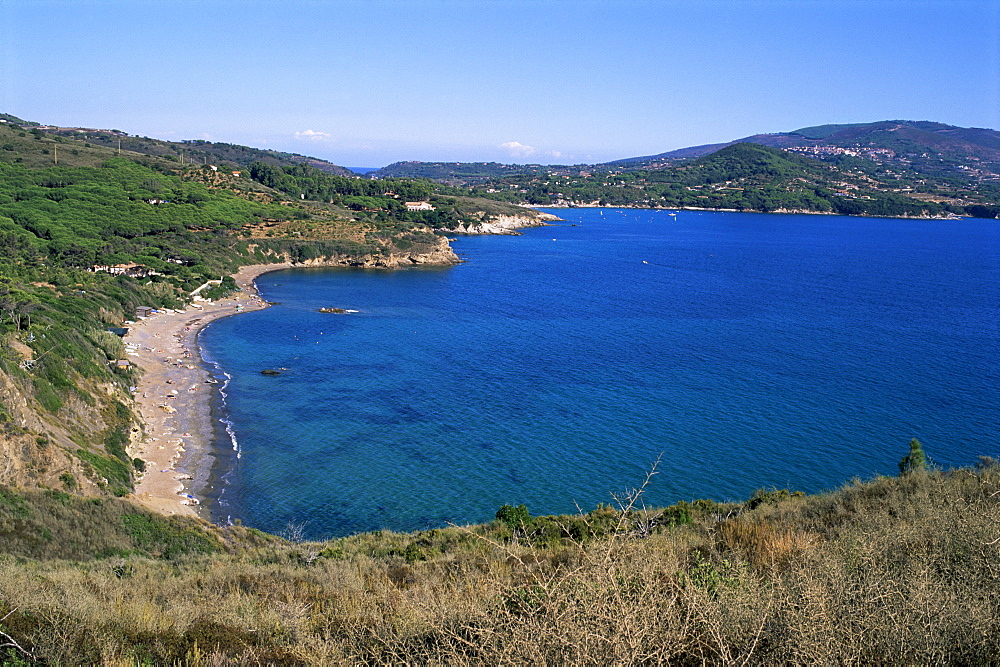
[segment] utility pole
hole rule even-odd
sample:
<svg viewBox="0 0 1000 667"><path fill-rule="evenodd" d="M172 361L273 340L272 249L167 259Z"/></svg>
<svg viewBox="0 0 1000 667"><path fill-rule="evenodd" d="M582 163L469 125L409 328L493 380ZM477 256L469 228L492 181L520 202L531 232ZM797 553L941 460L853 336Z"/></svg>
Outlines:
<svg viewBox="0 0 1000 667"><path fill-rule="evenodd" d="M58 147L56 144L54 147L54 164L58 165Z"/></svg>
<svg viewBox="0 0 1000 667"><path fill-rule="evenodd" d="M121 139L122 138L118 137L118 155L121 155Z"/></svg>

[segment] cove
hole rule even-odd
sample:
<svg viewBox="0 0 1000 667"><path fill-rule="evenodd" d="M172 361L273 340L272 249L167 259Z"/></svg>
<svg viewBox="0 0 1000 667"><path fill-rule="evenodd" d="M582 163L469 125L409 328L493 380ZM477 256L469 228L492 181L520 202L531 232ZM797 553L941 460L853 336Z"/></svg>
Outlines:
<svg viewBox="0 0 1000 667"><path fill-rule="evenodd" d="M838 486L852 478L894 473L911 437L919 437L937 465L970 465L981 455L997 455L999 237L996 221L912 220L823 216L617 209L559 209L564 224L526 230L521 237L461 237L453 245L467 262L455 267L398 270L294 269L262 275L256 282L264 298L280 305L214 322L201 333L203 355L221 381L219 459L210 496L215 517L279 533L289 522L305 523L307 535L316 539L379 529L410 530L490 520L500 505L526 503L533 514L585 511L640 483L653 461L663 459L644 500L652 506L694 499L743 500L757 488L774 487L814 492ZM345 315L316 312L327 306L359 311ZM286 368L279 377L260 375L264 368Z"/></svg>

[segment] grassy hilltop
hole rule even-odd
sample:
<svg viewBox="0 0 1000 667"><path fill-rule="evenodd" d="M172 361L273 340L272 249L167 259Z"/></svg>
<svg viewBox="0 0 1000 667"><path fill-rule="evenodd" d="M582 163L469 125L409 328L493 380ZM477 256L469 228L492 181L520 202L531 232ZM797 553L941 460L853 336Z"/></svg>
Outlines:
<svg viewBox="0 0 1000 667"><path fill-rule="evenodd" d="M990 663L1000 651L1000 531L1000 468L988 460L976 470L914 471L898 478L880 478L814 496L763 490L743 504L683 503L661 510L646 510L629 500L576 516L530 517L523 507L503 507L494 523L403 534L380 532L316 543L298 541L294 525L282 539L238 526L223 527L151 515L119 499L85 500L56 491L0 493L0 643L13 665L33 660L48 664L282 664L485 663L628 664L654 662L703 663Z"/></svg>

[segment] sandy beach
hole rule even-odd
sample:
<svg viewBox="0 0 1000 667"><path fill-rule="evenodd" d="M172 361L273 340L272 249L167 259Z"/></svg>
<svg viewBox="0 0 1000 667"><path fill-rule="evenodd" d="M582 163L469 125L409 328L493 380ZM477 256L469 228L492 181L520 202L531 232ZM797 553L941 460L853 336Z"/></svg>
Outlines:
<svg viewBox="0 0 1000 667"><path fill-rule="evenodd" d="M128 359L143 370L135 395L137 410L144 423L143 439L133 454L146 462L146 471L136 485L133 498L148 508L166 514L184 514L209 519L208 509L198 504L191 490L194 479L192 473L207 466L200 465L211 452L214 430L211 415L211 403L214 386L202 364L197 342L198 332L207 324L222 317L268 307L258 294L253 282L260 274L291 267L288 263L246 266L233 276L240 290L228 298L213 302L201 301L179 312L159 312L132 325L124 339L129 350Z"/></svg>

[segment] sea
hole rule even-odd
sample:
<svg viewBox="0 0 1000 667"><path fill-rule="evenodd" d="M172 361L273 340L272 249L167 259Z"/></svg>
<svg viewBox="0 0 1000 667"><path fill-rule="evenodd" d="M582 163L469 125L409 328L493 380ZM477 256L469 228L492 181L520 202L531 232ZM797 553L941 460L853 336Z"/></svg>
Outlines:
<svg viewBox="0 0 1000 667"><path fill-rule="evenodd" d="M564 221L511 236L462 236L453 242L462 265L395 270L300 268L264 274L256 284L272 308L214 321L199 336L204 358L218 382L218 459L206 495L216 521L235 521L278 534L293 524L314 540L382 529L406 531L489 521L503 504L525 504L533 515L591 511L601 503L616 505L643 486L639 502L648 507L701 498L740 502L761 488L823 492L859 479L895 474L912 438L919 438L935 466L974 466L979 456L1000 456L1000 223L986 220L951 221L727 212L580 208L551 210ZM324 307L346 309L343 315L317 312Z"/></svg>

